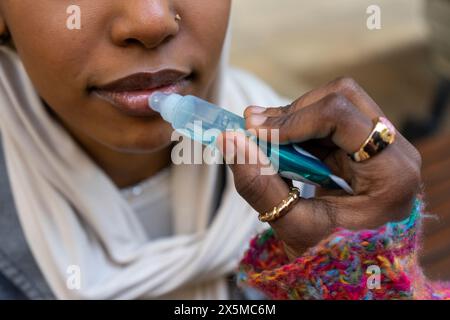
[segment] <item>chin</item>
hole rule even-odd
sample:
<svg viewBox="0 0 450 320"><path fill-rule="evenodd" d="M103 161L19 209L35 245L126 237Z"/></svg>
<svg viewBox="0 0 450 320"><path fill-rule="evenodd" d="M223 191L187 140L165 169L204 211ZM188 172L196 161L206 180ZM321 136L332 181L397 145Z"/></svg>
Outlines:
<svg viewBox="0 0 450 320"><path fill-rule="evenodd" d="M135 155L144 154L149 154L156 153L170 147L173 143L169 140L163 142L162 144L161 141L155 142L141 141L143 142L124 144L106 145L107 147L115 152L126 154L137 154Z"/></svg>
<svg viewBox="0 0 450 320"><path fill-rule="evenodd" d="M136 133L132 135L129 135L118 141L111 143L106 144L109 148L116 152L132 154L149 154L158 152L171 146L172 142L171 140L173 129L169 128L161 128L158 130L145 131L144 133Z"/></svg>

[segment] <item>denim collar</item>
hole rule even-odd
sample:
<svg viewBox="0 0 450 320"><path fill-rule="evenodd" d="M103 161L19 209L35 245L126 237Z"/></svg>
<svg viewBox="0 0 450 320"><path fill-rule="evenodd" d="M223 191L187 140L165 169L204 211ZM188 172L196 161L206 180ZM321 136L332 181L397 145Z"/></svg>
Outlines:
<svg viewBox="0 0 450 320"><path fill-rule="evenodd" d="M0 272L20 291L29 299L53 299L54 297L31 252L24 235L20 222L18 218L14 201L12 195L4 158L3 148L0 141Z"/></svg>

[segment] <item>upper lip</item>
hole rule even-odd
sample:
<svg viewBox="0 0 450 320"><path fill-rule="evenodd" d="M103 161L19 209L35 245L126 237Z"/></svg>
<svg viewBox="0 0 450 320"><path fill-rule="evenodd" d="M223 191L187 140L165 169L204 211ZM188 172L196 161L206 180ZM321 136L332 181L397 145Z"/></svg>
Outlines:
<svg viewBox="0 0 450 320"><path fill-rule="evenodd" d="M188 77L190 73L174 69L167 69L155 72L144 72L136 73L114 81L104 85L95 87L94 89L102 91L125 92L138 91L151 90L170 85L178 82Z"/></svg>

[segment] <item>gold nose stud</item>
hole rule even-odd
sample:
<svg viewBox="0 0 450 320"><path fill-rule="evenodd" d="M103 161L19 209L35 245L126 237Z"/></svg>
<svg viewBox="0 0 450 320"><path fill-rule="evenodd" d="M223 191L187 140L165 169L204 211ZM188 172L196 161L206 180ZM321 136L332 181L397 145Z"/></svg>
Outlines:
<svg viewBox="0 0 450 320"><path fill-rule="evenodd" d="M180 22L182 19L180 15L178 14L175 15L175 20L178 22Z"/></svg>

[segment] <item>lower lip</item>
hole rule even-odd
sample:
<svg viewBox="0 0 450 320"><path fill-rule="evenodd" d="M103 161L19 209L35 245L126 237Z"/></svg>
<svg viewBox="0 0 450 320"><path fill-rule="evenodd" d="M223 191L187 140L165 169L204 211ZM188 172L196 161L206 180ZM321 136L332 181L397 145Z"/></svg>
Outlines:
<svg viewBox="0 0 450 320"><path fill-rule="evenodd" d="M182 80L173 84L157 88L146 90L125 92L115 91L95 90L94 92L97 96L113 105L126 114L134 116L151 116L158 115L158 113L151 109L148 104L148 97L155 92L169 93L175 93L182 94L182 93L188 84L188 80Z"/></svg>

